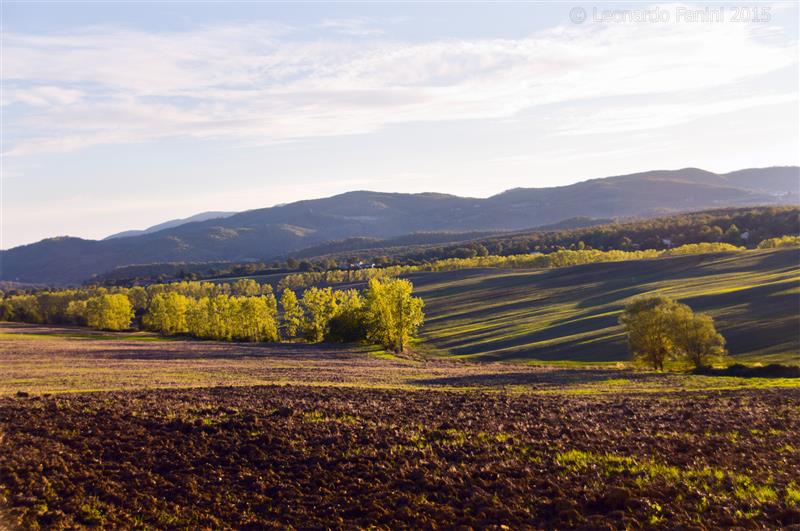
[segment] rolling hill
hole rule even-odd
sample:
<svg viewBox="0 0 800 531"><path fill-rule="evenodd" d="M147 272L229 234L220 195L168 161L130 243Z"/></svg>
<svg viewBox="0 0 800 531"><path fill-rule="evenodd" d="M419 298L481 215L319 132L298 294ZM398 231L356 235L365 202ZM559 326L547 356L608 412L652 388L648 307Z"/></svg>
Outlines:
<svg viewBox="0 0 800 531"><path fill-rule="evenodd" d="M467 198L435 193L404 194L357 191L326 198L243 212L225 218L186 223L147 234L99 241L68 237L54 238L0 252L0 280L61 284L80 282L121 265L169 262L269 260L287 253L331 241L358 237L388 239L411 233L428 231L457 232L519 230L558 222L573 217L605 218L645 216L723 206L798 203L798 167L753 169L721 175L693 168L671 171L657 171L591 180L563 187L513 189L485 199Z"/></svg>
<svg viewBox="0 0 800 531"><path fill-rule="evenodd" d="M711 313L728 343L728 349L734 358L744 361L800 363L800 249L771 250L670 257L651 260L593 264L549 270L518 270L476 269L411 275L416 294L425 298L427 318L422 333L424 339L443 354L479 360L611 362L628 359L625 340L616 321L627 298L643 293L658 292L680 300L696 310Z"/></svg>

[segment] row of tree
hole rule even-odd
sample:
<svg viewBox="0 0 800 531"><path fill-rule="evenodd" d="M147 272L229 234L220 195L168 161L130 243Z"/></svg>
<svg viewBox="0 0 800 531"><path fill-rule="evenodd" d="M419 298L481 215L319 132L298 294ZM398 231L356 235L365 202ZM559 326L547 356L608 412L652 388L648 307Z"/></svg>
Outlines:
<svg viewBox="0 0 800 531"><path fill-rule="evenodd" d="M295 273L287 275L279 282L278 289L288 288L299 289L321 284L353 283L364 282L373 278L390 278L422 271L448 271L471 268L552 268L604 262L649 259L664 256L675 256L685 254L698 254L716 252L742 251L746 248L724 243L689 244L666 250L622 251L616 250L602 251L594 249L560 250L548 254L532 253L504 256L492 255L478 256L470 258L450 258L417 265L394 265L385 267L354 270L334 270L317 272Z"/></svg>
<svg viewBox="0 0 800 531"><path fill-rule="evenodd" d="M424 318L422 299L412 296L413 286L407 279L371 279L364 292L312 287L304 291L299 299L292 289L283 289L279 311L278 302L269 285L260 285L252 280L240 280L231 285L202 282L185 282L128 288L90 288L5 296L0 304L0 319L36 323L73 323L103 330L123 330L139 328L167 335L189 335L194 337L228 341L273 341L301 339L311 342L329 341L346 342L365 340L377 343L395 351L404 351Z"/></svg>
<svg viewBox="0 0 800 531"><path fill-rule="evenodd" d="M755 248L762 240L800 233L800 209L795 206L779 207L755 207L727 208L655 218L573 228L533 230L445 245L424 245L375 248L334 253L323 258L336 258L339 262L375 261L376 257L386 256L393 263L428 262L445 258L470 258L488 255L504 256L534 252L549 253L561 250L578 250L582 248L604 250L662 250L693 243L725 243Z"/></svg>
<svg viewBox="0 0 800 531"><path fill-rule="evenodd" d="M546 254L562 250L596 249L601 250L662 250L693 243L726 243L754 248L763 240L800 233L800 209L792 206L728 208L640 220L593 225L590 219L574 219L561 228L546 228L497 236L473 235L449 235L413 234L383 242L365 238L353 238L338 242L331 242L307 250L303 259L290 257L283 261L235 263L217 262L195 263L166 263L124 266L100 275L95 282L108 285L128 285L134 283L164 282L170 279L189 280L330 270L361 262L379 265L412 265L450 258L472 258L491 255L505 256L535 252ZM317 257L311 257L310 253L317 252Z"/></svg>
<svg viewBox="0 0 800 531"><path fill-rule="evenodd" d="M712 317L706 314L694 313L689 306L675 301L663 295L637 297L627 304L620 318L620 322L627 333L630 355L634 361L657 370L663 370L667 362L674 362L695 367L707 367L720 360L726 355L724 337L716 331Z"/></svg>
<svg viewBox="0 0 800 531"><path fill-rule="evenodd" d="M800 246L800 236L796 236L786 235L786 236L771 238L761 241L756 248L760 249L769 249L793 247Z"/></svg>

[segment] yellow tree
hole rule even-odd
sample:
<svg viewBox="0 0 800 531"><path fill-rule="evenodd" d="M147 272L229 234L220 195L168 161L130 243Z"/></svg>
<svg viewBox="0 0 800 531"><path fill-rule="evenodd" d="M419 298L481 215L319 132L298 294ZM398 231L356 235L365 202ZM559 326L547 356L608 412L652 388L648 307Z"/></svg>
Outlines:
<svg viewBox="0 0 800 531"><path fill-rule="evenodd" d="M298 331L302 325L304 316L304 312L294 292L287 288L283 290L280 302L283 310L283 327L286 338L293 338L297 335Z"/></svg>
<svg viewBox="0 0 800 531"><path fill-rule="evenodd" d="M199 338L211 338L211 333L208 318L210 311L210 302L208 297L203 297L199 299L189 299L186 314L186 321L188 333Z"/></svg>
<svg viewBox="0 0 800 531"><path fill-rule="evenodd" d="M252 279L239 279L232 284L231 289L231 294L238 296L248 296L248 297L260 295L262 291L258 282Z"/></svg>
<svg viewBox="0 0 800 531"><path fill-rule="evenodd" d="M209 298L207 313L209 336L214 339L231 341L233 334L232 324L234 323L233 306L231 299L228 295L219 295Z"/></svg>
<svg viewBox="0 0 800 531"><path fill-rule="evenodd" d="M389 349L399 352L405 351L410 339L424 320L423 305L422 299L412 296L413 286L410 281L402 279L389 279L382 281L374 277L369 283L366 294L366 320L368 337Z"/></svg>
<svg viewBox="0 0 800 531"><path fill-rule="evenodd" d="M187 317L187 311L190 299L183 295L173 292L155 294L150 303L149 308L143 318L143 324L147 329L167 335L174 335L188 332Z"/></svg>
<svg viewBox="0 0 800 531"><path fill-rule="evenodd" d="M303 292L302 303L306 311L306 318L304 324L304 334L309 341L316 342L322 341L326 333L329 320L336 314L337 302L336 297L331 288L320 289L320 288L313 287Z"/></svg>
<svg viewBox="0 0 800 531"><path fill-rule="evenodd" d="M105 294L90 298L87 302L86 309L87 325L93 328L107 330L124 330L129 328L134 315L133 308L127 296L123 294Z"/></svg>
<svg viewBox="0 0 800 531"><path fill-rule="evenodd" d="M264 297L238 297L232 299L234 322L231 326L234 338L242 340L255 342L266 341L276 341L278 337L274 311Z"/></svg>

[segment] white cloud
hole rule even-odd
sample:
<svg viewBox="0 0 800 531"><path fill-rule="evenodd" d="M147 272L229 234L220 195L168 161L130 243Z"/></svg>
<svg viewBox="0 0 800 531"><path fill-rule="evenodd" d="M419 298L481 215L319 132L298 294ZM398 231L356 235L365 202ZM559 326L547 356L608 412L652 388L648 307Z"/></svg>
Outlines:
<svg viewBox="0 0 800 531"><path fill-rule="evenodd" d="M319 24L320 28L333 30L335 32L344 35L359 37L383 35L385 30L375 27L373 21L365 18L348 18L346 19L328 19Z"/></svg>
<svg viewBox="0 0 800 531"><path fill-rule="evenodd" d="M4 76L8 85L5 104L19 108L5 120L10 147L6 155L28 155L48 151L70 151L97 144L149 141L167 137L226 138L246 144L282 142L299 138L368 133L393 124L474 119L508 119L523 110L540 105L574 105L591 99L649 95L659 100L644 112L633 112L617 104L607 104L590 124L589 117L572 117L564 110L555 128L563 135L593 129L630 130L658 127L730 110L744 101L740 94L715 95L717 90L797 63L796 44L775 39L775 29L761 24L692 24L595 25L560 27L518 39L442 40L412 43L373 38L368 41L284 39L288 29L262 24L198 28L192 31L160 33L108 28L91 28L60 35L4 33ZM325 26L336 31L371 31L368 20L326 20ZM769 104L773 99L797 98L797 93L763 97L757 104ZM699 96L680 105L669 98L691 92Z"/></svg>

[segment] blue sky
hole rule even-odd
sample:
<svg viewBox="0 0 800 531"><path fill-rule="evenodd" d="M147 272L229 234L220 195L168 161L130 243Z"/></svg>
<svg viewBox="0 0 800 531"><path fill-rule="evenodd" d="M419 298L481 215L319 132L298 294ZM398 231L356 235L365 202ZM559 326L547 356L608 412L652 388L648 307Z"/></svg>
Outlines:
<svg viewBox="0 0 800 531"><path fill-rule="evenodd" d="M322 3L2 3L3 97L2 249L62 234L94 238L208 210L243 210L359 189L405 192L434 191L484 197L512 187L558 186L590 178L654 169L696 166L715 171L798 163L798 9L796 3L747 4L471 3L340 4ZM687 14L723 7L722 20L690 21ZM569 19L573 8L582 8L588 17L579 25ZM636 22L633 15L662 15L659 21Z"/></svg>

